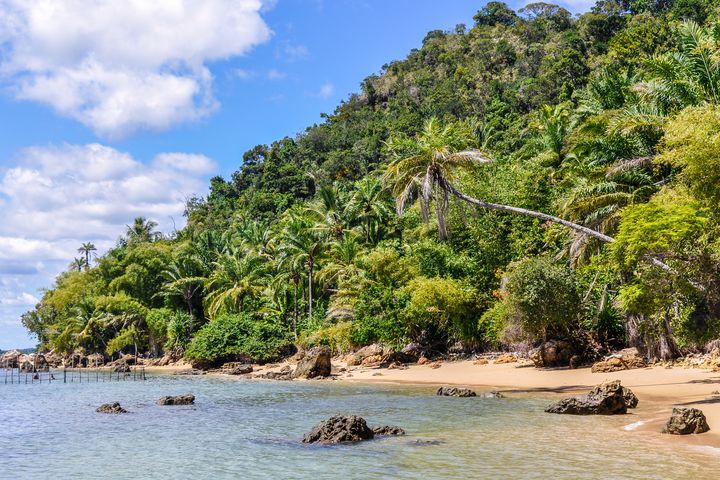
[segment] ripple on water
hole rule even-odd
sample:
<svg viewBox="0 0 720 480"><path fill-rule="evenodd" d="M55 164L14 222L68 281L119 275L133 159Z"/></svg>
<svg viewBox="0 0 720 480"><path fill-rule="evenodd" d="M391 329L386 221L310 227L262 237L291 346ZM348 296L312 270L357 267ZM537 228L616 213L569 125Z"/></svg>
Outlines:
<svg viewBox="0 0 720 480"><path fill-rule="evenodd" d="M209 377L151 376L148 381L73 385L0 385L0 478L159 478L287 478L310 479L337 478L539 478L711 478L720 474L716 449L684 448L646 440L640 441L627 428L627 417L583 417L546 415L543 410L549 398L460 399L435 396L433 387L373 386L303 382L261 382ZM298 443L303 434L320 421L338 412L351 412L365 417L371 425L398 424L407 430L408 437L386 438L355 445L309 446ZM159 396L192 393L198 398L195 407L158 407L154 402ZM96 405L117 400L132 413L120 416L95 414Z"/></svg>

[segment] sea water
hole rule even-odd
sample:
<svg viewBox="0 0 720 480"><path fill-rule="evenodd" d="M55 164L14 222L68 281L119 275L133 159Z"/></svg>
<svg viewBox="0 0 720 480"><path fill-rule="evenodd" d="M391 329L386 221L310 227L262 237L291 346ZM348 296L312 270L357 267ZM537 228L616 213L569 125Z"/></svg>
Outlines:
<svg viewBox="0 0 720 480"><path fill-rule="evenodd" d="M505 399L436 397L433 387L412 387L397 385L366 385L328 381L294 382L243 380L228 377L152 375L146 381L69 384L0 385L0 479L388 479L512 478L525 479L631 479L716 478L720 473L720 458L713 450L651 439L623 428L634 421L633 416L586 417L545 414L543 409L554 397L510 394ZM370 426L399 425L408 432L404 437L383 438L357 444L326 446L301 444L302 435L320 421L336 413L352 413L364 417ZM196 395L195 406L164 407L154 404L160 396L186 393ZM118 401L131 413L124 415L96 414L98 404Z"/></svg>

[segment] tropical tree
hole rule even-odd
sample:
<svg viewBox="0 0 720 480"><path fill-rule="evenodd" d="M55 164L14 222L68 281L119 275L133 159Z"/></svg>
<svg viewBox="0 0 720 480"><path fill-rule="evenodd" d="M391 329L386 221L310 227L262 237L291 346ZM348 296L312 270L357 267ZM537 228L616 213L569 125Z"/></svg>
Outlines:
<svg viewBox="0 0 720 480"><path fill-rule="evenodd" d="M71 262L70 267L70 268L75 269L79 272L86 266L86 262L85 258L80 257L74 258L73 262Z"/></svg>
<svg viewBox="0 0 720 480"><path fill-rule="evenodd" d="M136 217L132 225L126 225L126 237L130 243L152 242L158 239L161 234L155 230L158 226L157 222L141 217Z"/></svg>
<svg viewBox="0 0 720 480"><path fill-rule="evenodd" d="M79 247L77 251L85 256L85 265L86 271L90 266L90 259L91 253L97 251L96 247L93 243L89 242L85 242Z"/></svg>
<svg viewBox="0 0 720 480"><path fill-rule="evenodd" d="M180 298L186 307L189 315L193 317L193 302L197 295L201 292L206 279L202 274L202 265L196 257L183 255L178 258L174 259L172 263L164 273L167 280L162 289L161 294L167 298L175 297ZM190 327L192 334L192 320Z"/></svg>
<svg viewBox="0 0 720 480"><path fill-rule="evenodd" d="M359 225L363 233L364 239L366 243L375 244L381 240L383 228L390 217L390 210L387 199L389 196L382 182L382 179L375 176L368 176L355 183L354 189L346 207L350 217L354 219Z"/></svg>
<svg viewBox="0 0 720 480"><path fill-rule="evenodd" d="M265 259L253 253L246 253L237 248L231 248L228 252L220 256L215 263L215 269L204 284L208 293L205 298L208 313L211 319L222 313L235 313L244 311L247 301L257 297L262 291L267 279L267 265Z"/></svg>

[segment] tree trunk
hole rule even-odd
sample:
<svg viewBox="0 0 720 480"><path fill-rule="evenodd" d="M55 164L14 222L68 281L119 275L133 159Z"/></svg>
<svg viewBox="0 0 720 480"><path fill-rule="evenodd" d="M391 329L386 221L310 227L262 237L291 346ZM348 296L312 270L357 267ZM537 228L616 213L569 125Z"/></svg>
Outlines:
<svg viewBox="0 0 720 480"><path fill-rule="evenodd" d="M295 340L297 340L297 330L298 308L298 285L299 279L296 275L293 279L294 287L294 291L293 324L293 331Z"/></svg>
<svg viewBox="0 0 720 480"><path fill-rule="evenodd" d="M313 294L313 271L314 265L312 259L309 262L308 283L309 281L308 290L308 297L309 315L310 319L312 316L313 300L312 292Z"/></svg>

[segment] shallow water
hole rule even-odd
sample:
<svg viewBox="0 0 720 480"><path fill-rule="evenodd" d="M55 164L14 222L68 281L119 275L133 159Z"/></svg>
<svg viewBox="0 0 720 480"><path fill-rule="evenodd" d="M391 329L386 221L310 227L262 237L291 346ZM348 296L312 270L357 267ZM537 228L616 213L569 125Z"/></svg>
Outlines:
<svg viewBox="0 0 720 480"><path fill-rule="evenodd" d="M433 387L370 386L332 382L281 382L247 381L218 377L151 376L144 382L32 385L0 385L0 479L53 478L173 479L177 478L210 479L238 478L249 479L401 478L412 479L469 478L631 478L635 479L716 478L720 472L720 458L712 450L651 440L622 428L634 421L633 416L599 417L554 416L541 412L551 397L512 397L501 399L435 397ZM363 415L371 426L385 424L402 426L409 434L403 437L380 439L353 445L310 446L299 443L302 435L320 421L340 411ZM158 407L153 402L162 395L193 393L198 398L194 407ZM118 416L94 413L99 404L117 400L132 413Z"/></svg>

